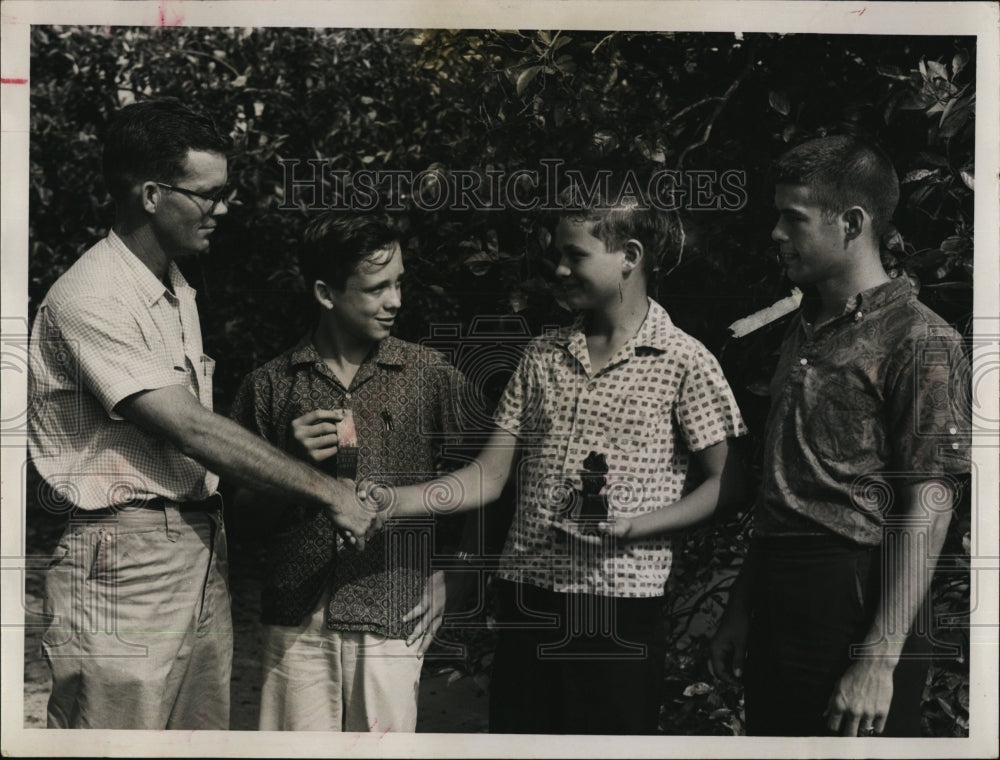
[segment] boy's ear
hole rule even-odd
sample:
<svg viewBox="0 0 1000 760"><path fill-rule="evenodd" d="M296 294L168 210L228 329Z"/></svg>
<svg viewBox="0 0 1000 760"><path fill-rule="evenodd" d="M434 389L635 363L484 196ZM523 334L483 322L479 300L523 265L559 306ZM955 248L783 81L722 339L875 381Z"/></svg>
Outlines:
<svg viewBox="0 0 1000 760"><path fill-rule="evenodd" d="M334 307L334 299L332 289L323 280L316 280L313 284L313 292L315 300L325 309L329 310Z"/></svg>
<svg viewBox="0 0 1000 760"><path fill-rule="evenodd" d="M860 237L870 223L870 220L863 208L857 206L853 206L842 213L841 220L843 225L845 237L845 248L847 243Z"/></svg>
<svg viewBox="0 0 1000 760"><path fill-rule="evenodd" d="M628 239L623 246L625 256L623 263L623 272L628 273L640 266L644 253L644 248L642 243L635 239Z"/></svg>

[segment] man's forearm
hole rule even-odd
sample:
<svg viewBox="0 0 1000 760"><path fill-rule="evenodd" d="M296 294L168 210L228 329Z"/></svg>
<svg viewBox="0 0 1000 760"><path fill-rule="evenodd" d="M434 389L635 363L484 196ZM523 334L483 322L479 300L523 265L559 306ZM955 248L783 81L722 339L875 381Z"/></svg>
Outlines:
<svg viewBox="0 0 1000 760"><path fill-rule="evenodd" d="M931 498L928 489L942 488L952 492L948 485L939 481L925 481L903 490L904 509L903 518L895 545L898 550L891 558L883 578L883 593L871 628L862 643L866 649L866 655L889 667L895 667L919 609L927 595L937 561L946 537L951 517L950 507L942 511L939 499Z"/></svg>
<svg viewBox="0 0 1000 760"><path fill-rule="evenodd" d="M116 408L124 418L153 434L169 441L183 453L211 470L248 488L267 494L329 507L354 502L353 490L308 464L292 457L236 423L201 406L191 393L181 386L171 386L138 394L121 401Z"/></svg>
<svg viewBox="0 0 1000 760"><path fill-rule="evenodd" d="M353 498L353 494L348 487L309 464L291 456L227 418L209 413L213 416L198 423L180 444L183 452L225 478L238 482L244 487L265 496L302 501L328 507L334 494L341 493L343 498Z"/></svg>

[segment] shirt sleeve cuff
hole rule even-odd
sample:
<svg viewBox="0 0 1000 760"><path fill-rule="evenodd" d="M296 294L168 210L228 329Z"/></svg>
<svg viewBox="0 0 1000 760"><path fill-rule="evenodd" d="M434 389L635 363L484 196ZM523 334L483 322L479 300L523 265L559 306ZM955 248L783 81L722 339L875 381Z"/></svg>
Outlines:
<svg viewBox="0 0 1000 760"><path fill-rule="evenodd" d="M95 394L111 419L118 420L124 419L115 410L116 406L125 399L139 392L155 390L176 385L187 387L187 372L157 371L126 378L115 384L95 390Z"/></svg>

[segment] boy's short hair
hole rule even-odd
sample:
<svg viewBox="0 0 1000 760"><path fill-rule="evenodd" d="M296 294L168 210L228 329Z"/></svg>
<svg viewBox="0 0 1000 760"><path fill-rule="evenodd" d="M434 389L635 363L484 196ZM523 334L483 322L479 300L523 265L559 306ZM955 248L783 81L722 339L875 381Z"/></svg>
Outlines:
<svg viewBox="0 0 1000 760"><path fill-rule="evenodd" d="M381 262L375 255L400 241L400 232L389 216L381 213L370 213L362 214L328 211L312 220L306 228L300 256L300 268L309 288L316 280L321 280L331 287L339 290L343 289L348 278L362 261L371 260L375 263L388 263L388 256Z"/></svg>
<svg viewBox="0 0 1000 760"><path fill-rule="evenodd" d="M112 198L122 201L134 183L148 181L174 182L183 172L183 165L189 150L213 152L225 155L229 149L230 142L219 132L212 118L193 110L172 97L138 102L122 108L112 119L105 133L102 164L105 181Z"/></svg>
<svg viewBox="0 0 1000 760"><path fill-rule="evenodd" d="M642 270L648 285L652 285L666 251L679 245L681 234L676 215L658 208L645 197L646 184L638 182L633 174L616 174L609 177L607 183L594 181L587 187L573 181L559 192L556 218L595 223L591 233L603 242L609 251L616 250L630 239L638 240L643 246Z"/></svg>
<svg viewBox="0 0 1000 760"><path fill-rule="evenodd" d="M772 168L773 183L809 186L812 197L828 217L835 217L848 208L855 205L864 208L871 217L875 236L880 237L888 230L900 196L899 180L891 161L881 148L870 142L849 134L811 139L793 148L777 158Z"/></svg>

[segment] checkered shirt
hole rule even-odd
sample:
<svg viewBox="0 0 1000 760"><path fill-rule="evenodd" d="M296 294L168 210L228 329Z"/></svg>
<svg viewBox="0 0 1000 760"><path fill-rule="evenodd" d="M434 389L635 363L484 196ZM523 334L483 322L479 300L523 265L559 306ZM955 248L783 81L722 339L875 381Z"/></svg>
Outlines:
<svg viewBox="0 0 1000 760"><path fill-rule="evenodd" d="M174 445L124 420L114 409L119 402L135 393L181 384L211 410L214 361L204 354L194 292L173 262L168 267L170 290L112 233L91 248L55 282L43 302L33 325L29 348L29 446L34 465L60 498L81 508L94 509L158 497L176 501L201 500L215 492L219 478L182 453Z"/></svg>
<svg viewBox="0 0 1000 760"><path fill-rule="evenodd" d="M715 357L700 343L673 325L664 308L650 299L648 315L639 330L599 372L592 373L581 318L572 325L531 341L495 412L496 425L516 435L522 454L516 472L518 495L517 507L500 562L499 577L558 591L621 597L661 597L673 561L669 534L598 549L569 539L556 526L566 488L580 489L584 458L593 450L605 455L609 470L605 490L611 516L637 516L674 503L695 485L689 482L690 454L746 432L737 404Z"/></svg>

